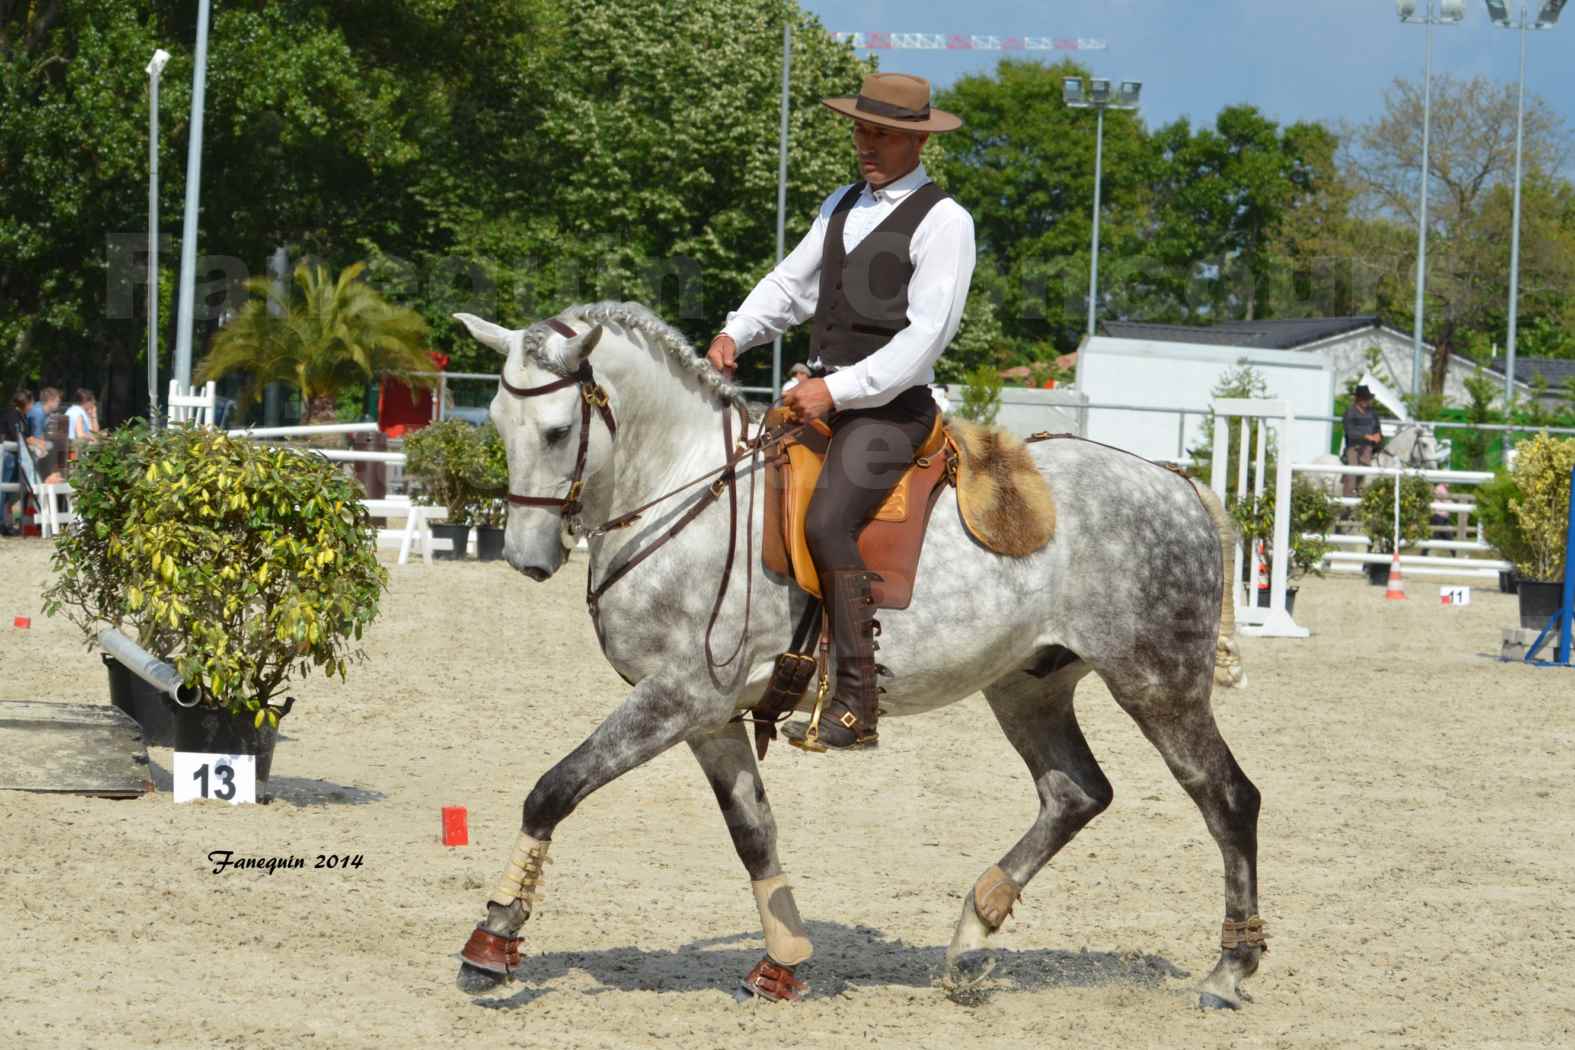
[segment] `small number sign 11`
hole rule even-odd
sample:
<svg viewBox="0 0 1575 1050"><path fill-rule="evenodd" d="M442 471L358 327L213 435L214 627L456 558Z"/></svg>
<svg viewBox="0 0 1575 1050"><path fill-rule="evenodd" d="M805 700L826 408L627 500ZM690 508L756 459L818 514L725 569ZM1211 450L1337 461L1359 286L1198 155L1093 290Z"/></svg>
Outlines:
<svg viewBox="0 0 1575 1050"><path fill-rule="evenodd" d="M1440 588L1441 604L1445 606L1462 606L1470 604L1471 590L1469 586L1446 586Z"/></svg>
<svg viewBox="0 0 1575 1050"><path fill-rule="evenodd" d="M213 799L236 804L256 802L256 756L184 752L176 751L174 755L173 783L176 803Z"/></svg>

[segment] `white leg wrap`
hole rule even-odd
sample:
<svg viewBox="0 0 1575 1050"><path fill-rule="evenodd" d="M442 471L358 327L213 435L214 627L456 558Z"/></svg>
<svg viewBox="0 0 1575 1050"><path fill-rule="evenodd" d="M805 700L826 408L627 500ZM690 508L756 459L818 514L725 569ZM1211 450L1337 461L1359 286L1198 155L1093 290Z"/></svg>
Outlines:
<svg viewBox="0 0 1575 1050"><path fill-rule="evenodd" d="M516 844L506 871L489 897L489 902L507 907L517 900L522 901L527 915L534 911L534 906L544 895L541 885L543 881L543 866L550 861L546 854L551 841L537 840L522 832Z"/></svg>
<svg viewBox="0 0 1575 1050"><path fill-rule="evenodd" d="M780 874L767 879L750 882L759 912L768 954L776 962L785 966L795 966L810 958L813 950L785 876Z"/></svg>

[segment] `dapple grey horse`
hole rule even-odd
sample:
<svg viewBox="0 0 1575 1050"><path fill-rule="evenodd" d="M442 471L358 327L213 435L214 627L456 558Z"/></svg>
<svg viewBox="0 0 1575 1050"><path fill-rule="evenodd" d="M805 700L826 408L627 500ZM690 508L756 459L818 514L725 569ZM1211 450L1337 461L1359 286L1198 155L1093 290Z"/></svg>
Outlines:
<svg viewBox="0 0 1575 1050"><path fill-rule="evenodd" d="M589 588L650 552L591 605L605 657L632 690L583 743L539 778L525 800L520 841L464 954L458 984L471 993L496 987L521 965L519 933L535 907L552 832L590 793L679 743L687 743L709 779L756 897L766 938L768 978L748 983L768 998L796 998L793 971L812 951L777 855L775 824L747 732L735 716L758 700L807 600L798 587L758 566L763 498L753 499L753 558L748 558L742 529L730 545L729 499L717 497L675 535L673 525L707 497L703 484L649 510L630 527L604 533L591 528L715 470L727 456L723 417L736 418L740 395L675 330L637 304L600 303L576 307L523 330L509 330L471 315L456 315L474 337L503 356L502 379L489 411L506 444L512 498L503 553L511 566L536 581L562 568L578 534L589 534ZM1032 446L1059 506L1057 533L1040 552L1009 560L985 550L965 532L949 488L934 509L909 609L882 613L881 662L893 672L882 701L890 715L918 715L979 692L1029 769L1041 802L1036 820L967 894L947 954L948 980L965 985L1027 882L1112 800L1112 789L1080 731L1072 698L1079 679L1096 672L1157 750L1199 808L1224 860L1225 924L1219 961L1199 988L1204 1006L1237 1007L1264 948L1256 876L1259 794L1218 732L1210 703L1222 617L1222 516L1207 489L1131 454L1090 442L1064 438ZM740 466L736 484L741 518L761 472ZM792 759L823 763L880 761L876 752ZM715 664L708 656L707 628L716 609Z"/></svg>

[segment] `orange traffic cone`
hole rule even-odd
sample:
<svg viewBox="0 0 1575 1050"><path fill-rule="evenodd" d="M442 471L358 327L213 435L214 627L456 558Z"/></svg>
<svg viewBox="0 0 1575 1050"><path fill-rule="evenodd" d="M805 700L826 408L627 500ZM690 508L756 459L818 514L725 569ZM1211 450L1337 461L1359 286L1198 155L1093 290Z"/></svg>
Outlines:
<svg viewBox="0 0 1575 1050"><path fill-rule="evenodd" d="M1406 596L1398 551L1393 556L1386 593L1386 600L1405 600Z"/></svg>

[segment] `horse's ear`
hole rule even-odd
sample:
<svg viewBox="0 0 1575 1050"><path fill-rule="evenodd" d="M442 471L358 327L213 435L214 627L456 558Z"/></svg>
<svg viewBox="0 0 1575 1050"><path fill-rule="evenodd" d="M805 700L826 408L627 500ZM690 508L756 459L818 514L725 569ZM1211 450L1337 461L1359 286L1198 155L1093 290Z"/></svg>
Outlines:
<svg viewBox="0 0 1575 1050"><path fill-rule="evenodd" d="M594 327L566 342L565 359L570 368L578 368L586 359L595 348L603 334L604 330L603 325L597 323Z"/></svg>
<svg viewBox="0 0 1575 1050"><path fill-rule="evenodd" d="M453 317L463 323L474 339L501 354L507 355L510 350L509 338L512 332L496 324L467 313L455 313Z"/></svg>

